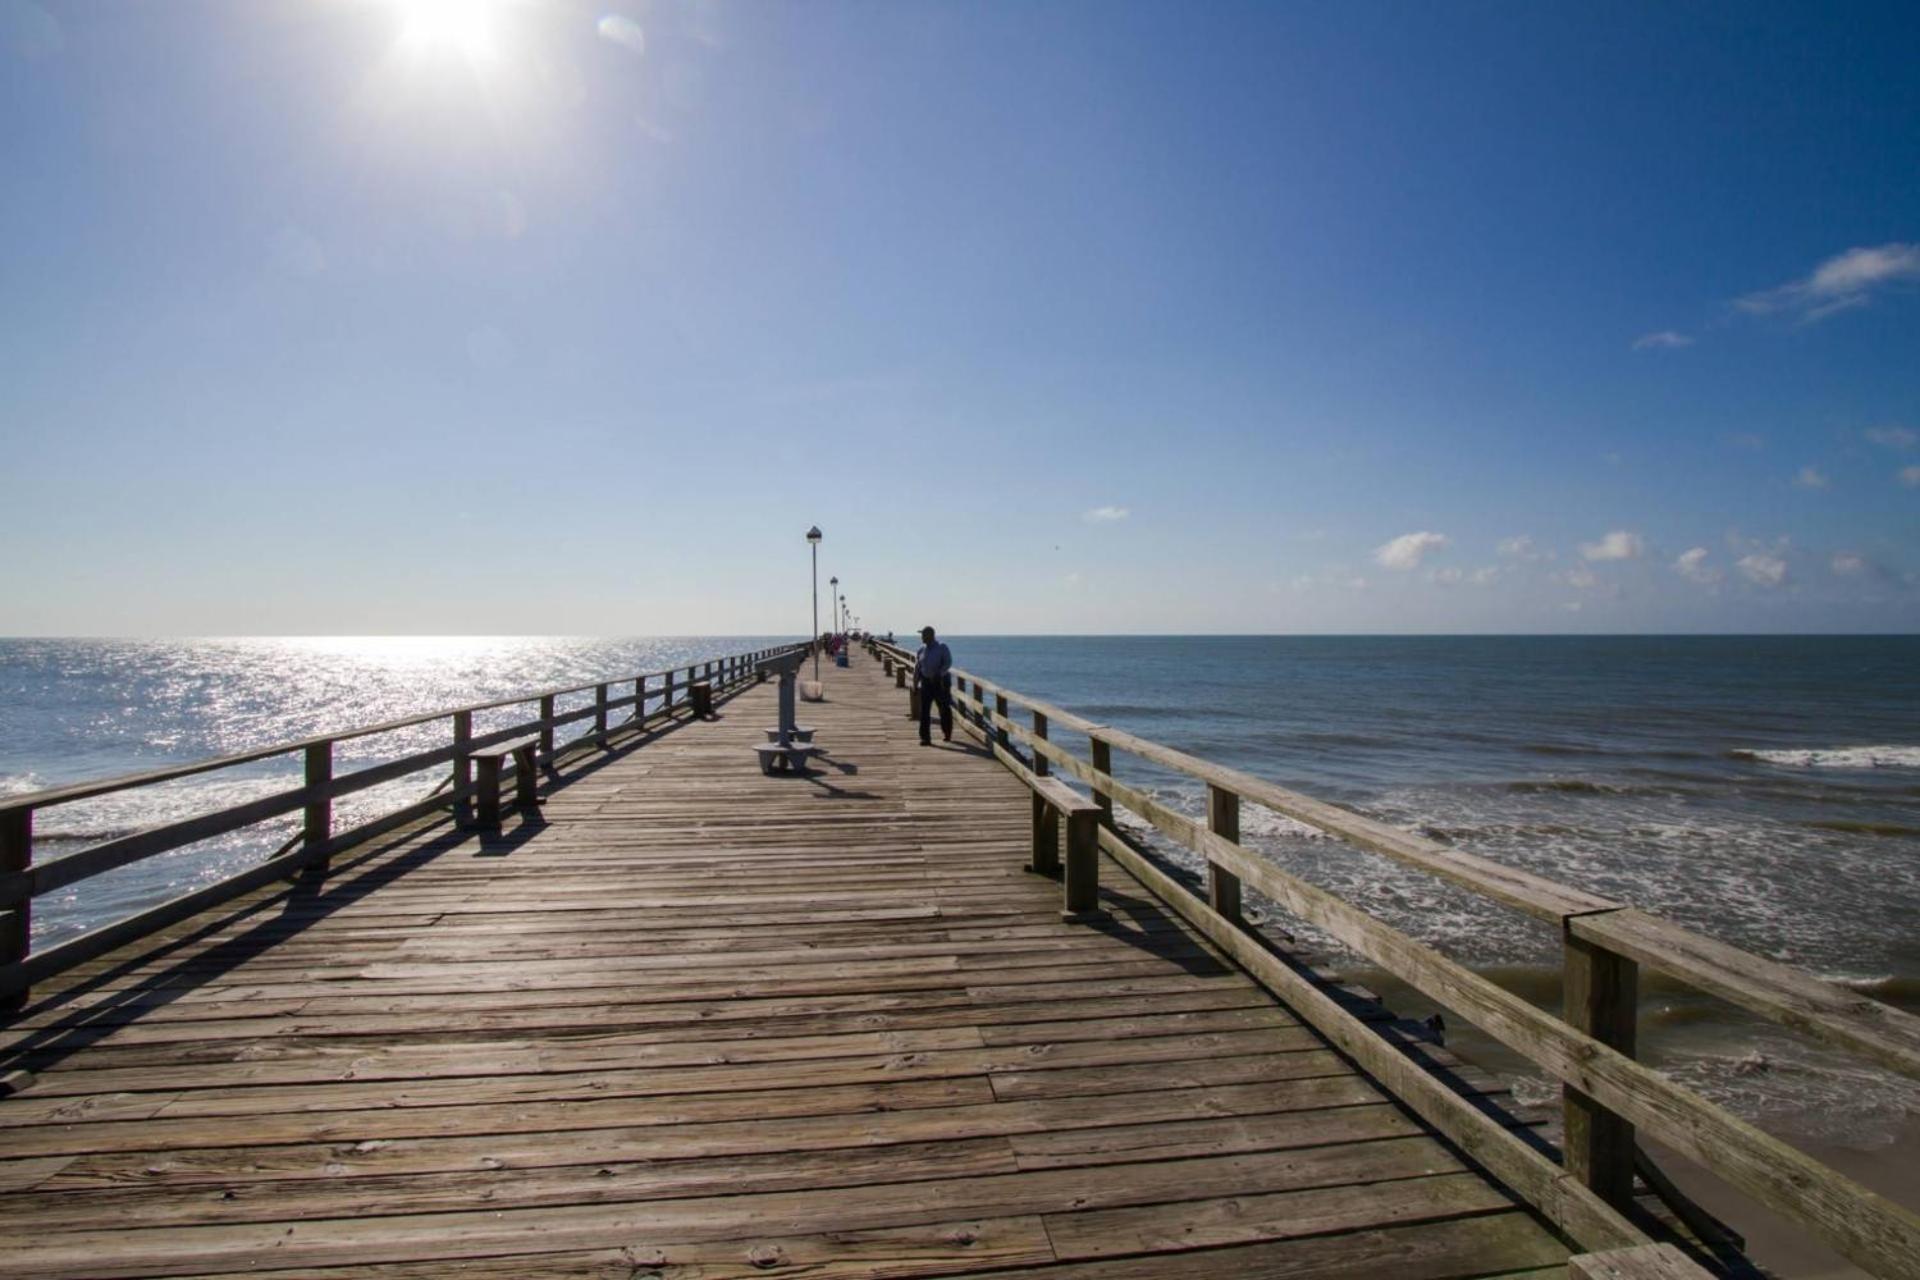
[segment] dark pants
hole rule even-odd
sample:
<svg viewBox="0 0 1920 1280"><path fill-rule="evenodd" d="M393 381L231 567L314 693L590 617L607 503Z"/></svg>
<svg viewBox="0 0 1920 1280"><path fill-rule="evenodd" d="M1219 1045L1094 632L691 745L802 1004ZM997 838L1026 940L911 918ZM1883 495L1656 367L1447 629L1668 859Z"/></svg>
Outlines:
<svg viewBox="0 0 1920 1280"><path fill-rule="evenodd" d="M920 706L919 730L922 743L930 740L930 718L933 704L938 702L943 738L951 739L953 727L953 712L950 686L946 680L931 681L919 678Z"/></svg>

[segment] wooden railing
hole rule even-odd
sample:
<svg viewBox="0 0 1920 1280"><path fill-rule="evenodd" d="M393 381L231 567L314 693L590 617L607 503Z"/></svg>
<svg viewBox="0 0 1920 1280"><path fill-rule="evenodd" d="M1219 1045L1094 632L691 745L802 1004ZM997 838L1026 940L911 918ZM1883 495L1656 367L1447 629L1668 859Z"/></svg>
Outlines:
<svg viewBox="0 0 1920 1280"><path fill-rule="evenodd" d="M461 814L473 794L472 754L511 740L537 734L539 767L550 770L570 754L593 750L686 710L691 685L706 680L716 692L756 679L757 662L800 646L785 646L724 656L679 667L431 712L187 764L7 797L0 805L0 1010L24 1005L32 984L224 901L295 873L321 871L331 856L411 822L444 811ZM35 953L30 946L33 900L113 869L296 812L303 814L299 833L256 866ZM34 815L50 808L295 754L304 760L304 784L248 802L113 838L56 859L34 862ZM451 772L429 796L344 830L334 830L333 804L342 797L451 763ZM343 774L335 774L336 744L443 720L452 725L448 743ZM475 735L474 714L538 703L537 717ZM591 730L566 743L557 742L557 729L591 720ZM591 691L592 704L558 712L558 700ZM625 707L633 710L617 724L610 716Z"/></svg>
<svg viewBox="0 0 1920 1280"><path fill-rule="evenodd" d="M1108 815L1116 803L1206 860L1207 892L1204 900L1168 874L1107 819L1098 834L1102 849L1290 1004L1335 1044L1585 1247L1599 1249L1644 1244L1645 1236L1621 1212L1631 1201L1637 1126L1878 1276L1920 1279L1920 1215L1886 1199L1636 1060L1637 970L1642 964L1810 1037L1920 1079L1920 1018L1616 902L1506 866L1083 717L956 668L954 707L998 760L1030 780L1058 769L1085 784ZM1241 802L1255 803L1358 846L1455 883L1552 926L1562 936L1565 1016L1555 1017L1470 969L1242 846L1237 828ZM1555 1165L1424 1071L1310 978L1250 935L1240 911L1242 888L1252 888L1500 1041L1562 1083L1564 1115L1563 1164ZM1116 780L1111 761L1117 750L1206 784L1208 820L1191 818ZM870 648L909 690L912 653L872 640ZM1085 735L1090 749L1083 760L1049 737L1058 728ZM1027 727L1010 719L1015 705L1030 715Z"/></svg>

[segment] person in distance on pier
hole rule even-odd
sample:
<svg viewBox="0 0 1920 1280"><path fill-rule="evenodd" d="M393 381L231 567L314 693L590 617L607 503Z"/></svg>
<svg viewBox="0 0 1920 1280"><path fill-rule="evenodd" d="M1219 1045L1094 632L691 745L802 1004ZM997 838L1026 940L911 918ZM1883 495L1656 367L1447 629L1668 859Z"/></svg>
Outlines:
<svg viewBox="0 0 1920 1280"><path fill-rule="evenodd" d="M950 686L952 661L949 646L937 640L934 628L926 625L921 631L922 645L916 655L915 674L920 696L919 742L923 745L931 745L930 720L933 703L938 702L944 741L952 741L953 715Z"/></svg>

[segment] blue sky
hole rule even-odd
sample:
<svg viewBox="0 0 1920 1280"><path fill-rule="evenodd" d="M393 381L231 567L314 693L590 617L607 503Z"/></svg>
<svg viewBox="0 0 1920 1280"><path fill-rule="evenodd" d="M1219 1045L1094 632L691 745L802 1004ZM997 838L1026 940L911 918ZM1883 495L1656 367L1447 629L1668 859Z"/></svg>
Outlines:
<svg viewBox="0 0 1920 1280"><path fill-rule="evenodd" d="M1920 620L1920 15L1911 5L1681 5L694 4L551 0L0 0L0 500L7 514L0 633L767 633L807 627L807 526L826 530L821 562L869 625L971 632L1916 630Z"/></svg>

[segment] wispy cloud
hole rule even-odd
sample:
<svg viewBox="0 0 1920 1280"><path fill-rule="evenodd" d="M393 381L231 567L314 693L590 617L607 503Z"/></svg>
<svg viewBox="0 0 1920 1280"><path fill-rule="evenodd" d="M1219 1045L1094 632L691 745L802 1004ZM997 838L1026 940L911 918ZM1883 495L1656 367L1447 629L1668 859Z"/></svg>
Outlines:
<svg viewBox="0 0 1920 1280"><path fill-rule="evenodd" d="M1832 483L1830 476L1810 464L1799 469L1793 482L1796 487L1814 490L1825 490L1830 488Z"/></svg>
<svg viewBox="0 0 1920 1280"><path fill-rule="evenodd" d="M1083 520L1092 523L1112 523L1127 519L1131 513L1128 507L1116 505L1105 505L1083 512Z"/></svg>
<svg viewBox="0 0 1920 1280"><path fill-rule="evenodd" d="M1703 585L1711 585L1719 582L1723 576L1720 570L1706 563L1709 553L1708 548L1696 546L1681 553L1674 561L1671 567L1676 574L1690 581Z"/></svg>
<svg viewBox="0 0 1920 1280"><path fill-rule="evenodd" d="M1854 247L1821 263L1807 277L1736 299L1735 307L1755 315L1783 313L1796 316L1802 323L1812 323L1842 311L1866 305L1877 291L1903 283L1920 281L1920 245L1896 242L1873 247Z"/></svg>
<svg viewBox="0 0 1920 1280"><path fill-rule="evenodd" d="M1497 553L1506 558L1527 562L1534 562L1553 559L1555 554L1550 550L1539 546L1531 535L1518 535L1501 540L1496 546Z"/></svg>
<svg viewBox="0 0 1920 1280"><path fill-rule="evenodd" d="M1618 584L1604 580L1587 565L1582 563L1577 563L1552 575L1553 580L1583 592L1593 592L1605 598L1617 598L1620 593Z"/></svg>
<svg viewBox="0 0 1920 1280"><path fill-rule="evenodd" d="M1907 466L1897 473L1897 477L1900 483L1911 488L1920 488L1920 466Z"/></svg>
<svg viewBox="0 0 1920 1280"><path fill-rule="evenodd" d="M1684 348L1694 344L1695 339L1685 334L1671 330L1666 330L1645 334L1633 341L1630 348L1636 351L1649 350L1672 350Z"/></svg>
<svg viewBox="0 0 1920 1280"><path fill-rule="evenodd" d="M1890 449L1903 450L1911 449L1920 442L1920 434L1909 428L1890 425L1881 427L1867 429L1862 435L1870 442Z"/></svg>
<svg viewBox="0 0 1920 1280"><path fill-rule="evenodd" d="M1397 571L1409 571L1418 567L1426 555L1449 545L1450 540L1446 535L1429 531L1420 531L1401 535L1374 549L1373 558L1382 567Z"/></svg>
<svg viewBox="0 0 1920 1280"><path fill-rule="evenodd" d="M1586 560L1598 562L1620 561L1640 558L1646 548L1643 539L1636 533L1625 530L1612 530L1596 542L1582 544L1579 551Z"/></svg>
<svg viewBox="0 0 1920 1280"><path fill-rule="evenodd" d="M1428 575L1430 581L1437 585L1449 587L1463 585L1478 587L1492 586L1504 572L1501 566L1487 565L1469 571L1451 566L1434 569Z"/></svg>
<svg viewBox="0 0 1920 1280"><path fill-rule="evenodd" d="M1728 433L1723 438L1726 443L1732 446L1748 450L1758 451L1766 448L1766 441L1764 437L1756 433L1746 432Z"/></svg>
<svg viewBox="0 0 1920 1280"><path fill-rule="evenodd" d="M1778 588L1786 581L1788 569L1787 562L1781 557L1763 552L1754 552L1739 559L1735 566L1742 576L1755 585L1768 589Z"/></svg>
<svg viewBox="0 0 1920 1280"><path fill-rule="evenodd" d="M1833 554L1830 564L1832 572L1837 576L1854 577L1866 575L1872 567L1867 559L1859 553L1850 551L1840 551Z"/></svg>

